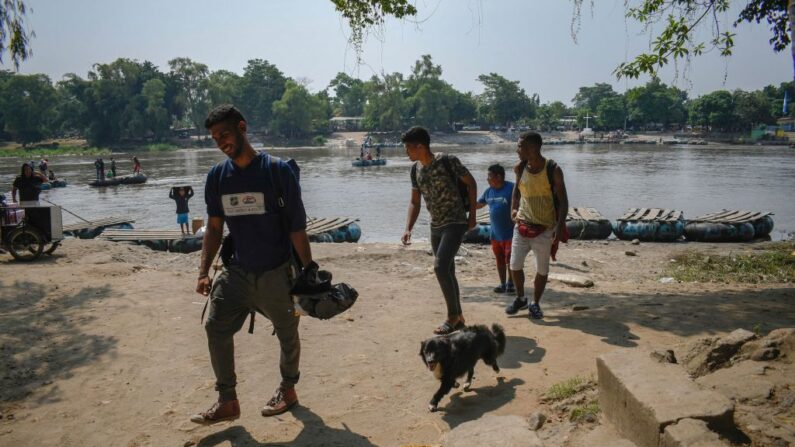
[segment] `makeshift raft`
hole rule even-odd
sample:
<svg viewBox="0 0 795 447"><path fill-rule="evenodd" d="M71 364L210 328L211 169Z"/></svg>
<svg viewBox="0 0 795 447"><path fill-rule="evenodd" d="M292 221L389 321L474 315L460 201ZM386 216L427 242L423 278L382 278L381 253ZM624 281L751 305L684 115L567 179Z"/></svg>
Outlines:
<svg viewBox="0 0 795 447"><path fill-rule="evenodd" d="M358 219L342 217L337 218L308 218L306 229L310 242L329 243L334 242L338 243L345 242L358 242L361 236L361 229L357 223Z"/></svg>
<svg viewBox="0 0 795 447"><path fill-rule="evenodd" d="M672 242L680 239L684 232L685 223L682 211L666 209L646 208L630 208L624 215L619 218L614 228L614 232L619 239L626 240L638 239L642 241L661 242Z"/></svg>
<svg viewBox="0 0 795 447"><path fill-rule="evenodd" d="M102 187L122 185L133 184L141 184L147 182L147 177L142 174L133 175L118 177L114 177L102 180L96 180L89 183L89 186L96 187Z"/></svg>
<svg viewBox="0 0 795 447"><path fill-rule="evenodd" d="M357 167L361 167L380 166L388 164L386 158L377 159L367 160L357 159L352 161L352 166Z"/></svg>
<svg viewBox="0 0 795 447"><path fill-rule="evenodd" d="M184 253L191 253L202 249L203 236L197 235L185 235L179 230L162 230L153 229L149 230L119 229L107 229L97 238L118 242L132 242L149 247L154 250Z"/></svg>
<svg viewBox="0 0 795 447"><path fill-rule="evenodd" d="M477 225L471 230L465 233L463 241L465 243L477 243L486 244L490 243L491 226L488 206L477 211L476 218Z"/></svg>
<svg viewBox="0 0 795 447"><path fill-rule="evenodd" d="M738 242L747 241L757 238L763 238L768 236L772 230L774 225L771 212L755 212L735 210L723 210L723 211L704 215L689 220L684 228L684 234L687 240L701 242Z"/></svg>
<svg viewBox="0 0 795 447"><path fill-rule="evenodd" d="M63 230L64 234L82 239L92 239L102 234L105 229L133 229L133 224L135 220L128 218L117 216L90 221L80 222L63 226Z"/></svg>
<svg viewBox="0 0 795 447"><path fill-rule="evenodd" d="M587 240L602 239L606 239L612 234L613 230L611 222L600 214L595 208L587 208L573 207L569 208L566 220L566 225L571 239Z"/></svg>
<svg viewBox="0 0 795 447"><path fill-rule="evenodd" d="M40 190L49 190L53 188L67 187L67 182L64 180L53 180L53 181L42 183L39 187Z"/></svg>

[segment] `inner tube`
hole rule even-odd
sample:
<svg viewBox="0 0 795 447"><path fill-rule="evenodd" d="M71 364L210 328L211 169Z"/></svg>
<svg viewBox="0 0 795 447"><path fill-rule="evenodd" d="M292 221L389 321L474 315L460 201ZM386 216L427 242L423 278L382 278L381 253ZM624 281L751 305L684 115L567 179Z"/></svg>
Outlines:
<svg viewBox="0 0 795 447"><path fill-rule="evenodd" d="M754 230L754 238L762 238L768 236L772 231L774 227L774 223L772 218L769 215L755 220L751 222L753 226Z"/></svg>
<svg viewBox="0 0 795 447"><path fill-rule="evenodd" d="M187 238L176 240L171 243L169 249L170 252L183 253L190 253L198 251L202 249L203 238L197 237L190 237Z"/></svg>
<svg viewBox="0 0 795 447"><path fill-rule="evenodd" d="M723 223L701 222L691 222L685 225L684 235L688 241L703 242L743 242L752 240L755 236L755 232L754 225L748 222L742 223Z"/></svg>
<svg viewBox="0 0 795 447"><path fill-rule="evenodd" d="M681 219L673 222L653 221L629 221L619 220L614 228L614 232L617 237L622 240L631 240L636 239L649 242L672 242L678 240L684 235L685 220Z"/></svg>
<svg viewBox="0 0 795 447"><path fill-rule="evenodd" d="M490 243L491 224L478 224L476 227L464 234L463 242L468 243L473 243L486 244Z"/></svg>
<svg viewBox="0 0 795 447"><path fill-rule="evenodd" d="M578 219L576 220L569 220L565 222L571 239L588 240L597 240L606 239L613 233L613 226L609 220L591 221Z"/></svg>

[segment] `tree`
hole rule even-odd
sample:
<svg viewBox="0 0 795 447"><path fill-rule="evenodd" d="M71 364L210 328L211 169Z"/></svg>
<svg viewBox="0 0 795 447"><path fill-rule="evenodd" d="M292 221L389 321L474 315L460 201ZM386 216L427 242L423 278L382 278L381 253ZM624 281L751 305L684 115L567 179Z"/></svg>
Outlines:
<svg viewBox="0 0 795 447"><path fill-rule="evenodd" d="M3 55L7 50L15 68L18 69L20 63L31 55L29 40L36 35L26 30L26 20L27 8L23 0L0 0L0 63L3 63Z"/></svg>
<svg viewBox="0 0 795 447"><path fill-rule="evenodd" d="M732 93L732 101L734 105L734 112L733 127L738 130L749 130L760 124L774 124L775 120L771 113L770 101L763 91L747 92L741 90L737 90Z"/></svg>
<svg viewBox="0 0 795 447"><path fill-rule="evenodd" d="M0 84L0 113L3 117L5 131L9 133L14 140L25 146L30 143L40 141L51 133L51 126L55 116L54 109L56 102L56 92L48 77L42 74L33 75L13 75Z"/></svg>
<svg viewBox="0 0 795 447"><path fill-rule="evenodd" d="M209 100L209 71L207 65L201 63L195 62L188 58L181 57L172 59L168 63L171 70L170 76L173 78L178 88L178 99L184 107L184 118L197 129L201 129L210 107Z"/></svg>
<svg viewBox="0 0 795 447"><path fill-rule="evenodd" d="M619 94L615 92L610 84L604 83L597 83L592 87L580 87L578 92L573 99L573 101L575 108L583 108L592 113L596 113L599 106L602 101L609 98L614 98L619 96Z"/></svg>
<svg viewBox="0 0 795 447"><path fill-rule="evenodd" d="M620 96L613 96L602 100L597 107L596 112L597 117L596 119L598 127L610 130L620 129L624 127L626 117L627 117L624 99Z"/></svg>
<svg viewBox="0 0 795 447"><path fill-rule="evenodd" d="M731 92L720 90L702 96L691 102L690 107L690 120L691 124L696 125L705 126L713 130L730 130L732 127L732 122L734 118L734 111Z"/></svg>
<svg viewBox="0 0 795 447"><path fill-rule="evenodd" d="M330 82L329 87L334 90L334 97L332 101L335 116L359 116L363 115L365 100L364 83L360 79L356 79L344 73L338 73L336 77Z"/></svg>
<svg viewBox="0 0 795 447"><path fill-rule="evenodd" d="M495 73L487 75L481 75L477 78L485 87L484 92L479 98L479 114L486 123L505 125L524 117L531 118L535 117L535 104L531 102L524 90L519 87L519 81L511 81Z"/></svg>
<svg viewBox="0 0 795 447"><path fill-rule="evenodd" d="M240 106L253 128L266 128L270 125L274 102L282 98L285 92L287 79L277 67L264 60L258 59L249 60L241 80L240 99Z"/></svg>
<svg viewBox="0 0 795 447"><path fill-rule="evenodd" d="M162 140L166 135L169 129L170 125L168 113L165 106L166 88L166 84L161 80L157 78L152 78L144 83L142 89L142 95L146 101L146 105L144 122L148 132L152 134L155 140Z"/></svg>
<svg viewBox="0 0 795 447"><path fill-rule="evenodd" d="M225 70L219 70L211 73L208 78L208 88L209 104L211 108L222 104L238 104L241 96L241 77L235 73Z"/></svg>
<svg viewBox="0 0 795 447"><path fill-rule="evenodd" d="M686 93L674 87L668 87L657 78L653 78L644 86L633 88L626 92L626 106L629 121L635 126L645 127L649 126L654 127L660 126L667 127L673 124L681 124L685 122L687 111L684 104L687 97Z"/></svg>
<svg viewBox="0 0 795 447"><path fill-rule="evenodd" d="M312 133L320 127L318 123L326 119L324 104L316 97L310 94L305 87L292 80L286 80L284 93L281 99L273 103L272 127L274 131L289 138L304 137Z"/></svg>
<svg viewBox="0 0 795 447"><path fill-rule="evenodd" d="M365 90L367 101L364 110L364 126L369 129L376 129L384 131L396 131L402 129L408 106L405 100L402 89L403 81L403 74L397 73L385 75L382 80L375 76L365 83Z"/></svg>

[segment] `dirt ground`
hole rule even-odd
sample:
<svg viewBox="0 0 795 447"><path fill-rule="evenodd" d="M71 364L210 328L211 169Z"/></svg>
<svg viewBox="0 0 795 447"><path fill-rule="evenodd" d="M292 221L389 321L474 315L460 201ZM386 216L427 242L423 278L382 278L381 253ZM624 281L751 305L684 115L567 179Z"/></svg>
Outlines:
<svg viewBox="0 0 795 447"><path fill-rule="evenodd" d="M509 336L499 375L479 363L472 392L455 391L442 400L440 413L429 413L425 406L438 384L418 358L419 345L444 318L444 303L433 272L427 245L415 244L408 248L387 244L314 244L313 249L321 268L333 271L334 280L348 282L361 293L354 308L330 321L301 318L302 376L298 388L300 406L285 415L263 419L259 411L278 384L278 344L266 319L259 316L253 336L241 330L235 342L242 416L239 420L205 428L188 422L189 415L210 405L215 396L204 331L199 320L205 298L193 292L199 256L154 252L145 247L92 240L67 240L54 256L33 264L14 263L8 255L0 255L0 445L15 446L228 446L294 445L385 446L439 443L446 431L488 413L526 416L541 407L540 398L551 385L575 376L594 376L596 355L618 349L669 348L686 339L744 328L764 332L781 327L795 327L794 285L741 285L662 283L658 281L674 253L693 248L720 254L748 250L747 244L643 244L631 247L624 242L573 242L563 247L551 272L584 274L593 279L595 287L582 290L551 281L542 303L546 316L543 321L529 321L525 312L507 318L502 309L513 298L491 292L497 280L489 247L467 245L457 266L467 323L501 323ZM589 307L574 312L573 305Z"/></svg>

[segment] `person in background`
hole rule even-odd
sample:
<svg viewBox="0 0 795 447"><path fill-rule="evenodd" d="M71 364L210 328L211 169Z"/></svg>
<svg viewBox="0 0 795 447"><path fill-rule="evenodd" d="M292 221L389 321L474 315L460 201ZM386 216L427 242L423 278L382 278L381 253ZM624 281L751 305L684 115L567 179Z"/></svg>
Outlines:
<svg viewBox="0 0 795 447"><path fill-rule="evenodd" d="M193 197L194 193L193 188L189 186L187 187L175 187L170 189L169 198L175 201L176 203L177 222L180 226L181 231L183 235L190 234L189 221L189 210L188 203L189 199Z"/></svg>
<svg viewBox="0 0 795 447"><path fill-rule="evenodd" d="M136 155L132 159L134 164L133 169L133 175L137 175L141 173L141 164Z"/></svg>
<svg viewBox="0 0 795 447"><path fill-rule="evenodd" d="M110 171L113 178L117 177L116 176L116 165L115 161L113 157L111 157L110 160L111 164L110 165Z"/></svg>
<svg viewBox="0 0 795 447"><path fill-rule="evenodd" d="M39 169L40 173L46 177L48 174L49 165L48 167L48 160L45 158L43 156L39 164Z"/></svg>
<svg viewBox="0 0 795 447"><path fill-rule="evenodd" d="M495 164L488 167L487 179L489 186L480 197L476 207L480 209L488 205L490 218L490 236L492 250L495 256L500 285L493 289L495 293L514 293L513 281L507 274L507 265L510 261L514 223L511 218L511 204L514 183L505 181L505 170L501 165Z"/></svg>
<svg viewBox="0 0 795 447"><path fill-rule="evenodd" d="M17 202L17 191L19 191L19 201L39 201L40 187L42 183L47 182L47 178L42 174L34 171L29 164L23 164L21 168L21 174L15 178L12 187L12 201Z"/></svg>

